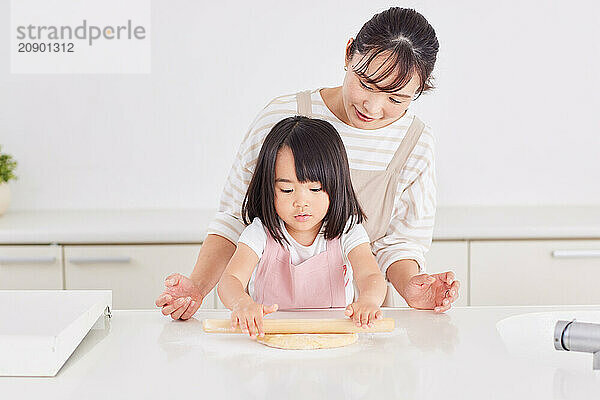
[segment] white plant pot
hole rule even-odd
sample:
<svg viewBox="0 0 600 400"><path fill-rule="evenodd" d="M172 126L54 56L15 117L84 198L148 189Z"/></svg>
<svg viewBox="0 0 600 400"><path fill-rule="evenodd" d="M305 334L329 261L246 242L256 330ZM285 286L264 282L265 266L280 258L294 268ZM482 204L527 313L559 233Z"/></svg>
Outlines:
<svg viewBox="0 0 600 400"><path fill-rule="evenodd" d="M10 201L10 193L9 186L7 182L4 182L0 183L0 215L2 215L7 209L9 205Z"/></svg>

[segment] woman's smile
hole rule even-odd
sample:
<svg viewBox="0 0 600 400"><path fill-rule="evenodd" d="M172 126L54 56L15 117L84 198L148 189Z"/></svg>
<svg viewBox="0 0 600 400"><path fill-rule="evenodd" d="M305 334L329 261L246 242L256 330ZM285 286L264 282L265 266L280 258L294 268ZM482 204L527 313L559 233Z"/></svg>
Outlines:
<svg viewBox="0 0 600 400"><path fill-rule="evenodd" d="M355 105L354 108L359 119L366 122L370 122L374 120L374 118L371 118L365 115L359 111L358 110Z"/></svg>

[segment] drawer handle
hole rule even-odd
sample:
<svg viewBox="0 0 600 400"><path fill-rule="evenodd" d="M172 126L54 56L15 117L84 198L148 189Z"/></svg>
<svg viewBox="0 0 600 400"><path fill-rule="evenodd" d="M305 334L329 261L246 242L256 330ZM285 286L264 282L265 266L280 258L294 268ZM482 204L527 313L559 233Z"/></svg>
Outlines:
<svg viewBox="0 0 600 400"><path fill-rule="evenodd" d="M563 259L568 258L600 258L600 250L554 250L551 255L555 258Z"/></svg>
<svg viewBox="0 0 600 400"><path fill-rule="evenodd" d="M131 257L125 256L121 257L117 256L115 257L72 257L67 260L70 262L76 264L82 264L103 263L131 263Z"/></svg>
<svg viewBox="0 0 600 400"><path fill-rule="evenodd" d="M0 257L0 263L5 264L34 264L51 263L55 263L57 259L56 257L46 256L48 257Z"/></svg>

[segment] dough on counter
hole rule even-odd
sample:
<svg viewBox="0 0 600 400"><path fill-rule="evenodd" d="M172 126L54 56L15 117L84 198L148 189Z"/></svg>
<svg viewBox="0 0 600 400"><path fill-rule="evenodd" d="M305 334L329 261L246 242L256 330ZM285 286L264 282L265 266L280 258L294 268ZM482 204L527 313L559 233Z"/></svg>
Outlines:
<svg viewBox="0 0 600 400"><path fill-rule="evenodd" d="M348 333L346 334L267 334L263 337L258 337L257 341L267 346L283 349L304 350L332 348L346 346L356 342L358 337L356 333Z"/></svg>

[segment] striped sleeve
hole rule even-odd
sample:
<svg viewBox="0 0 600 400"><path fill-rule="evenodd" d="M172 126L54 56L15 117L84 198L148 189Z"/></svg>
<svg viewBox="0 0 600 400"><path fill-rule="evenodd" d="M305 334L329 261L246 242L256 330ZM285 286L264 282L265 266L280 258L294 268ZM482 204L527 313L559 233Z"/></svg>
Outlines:
<svg viewBox="0 0 600 400"><path fill-rule="evenodd" d="M419 273L424 273L426 269L425 253L429 250L431 245L436 208L436 184L434 158L434 141L429 128L426 127L415 149L403 171L395 198L394 210L388 231L385 236L375 241L371 246L384 277L391 263L400 260L411 259L417 262L419 266Z"/></svg>
<svg viewBox="0 0 600 400"><path fill-rule="evenodd" d="M274 99L259 113L251 125L240 145L222 192L217 213L208 227L207 233L221 236L236 244L242 232L245 228L241 214L242 204L255 167L260 150L265 137L272 127L280 120L296 113L296 104L294 95L286 95Z"/></svg>

